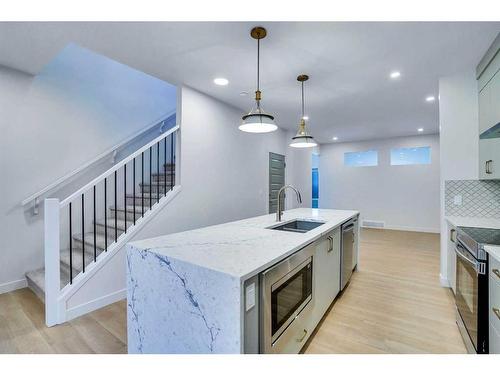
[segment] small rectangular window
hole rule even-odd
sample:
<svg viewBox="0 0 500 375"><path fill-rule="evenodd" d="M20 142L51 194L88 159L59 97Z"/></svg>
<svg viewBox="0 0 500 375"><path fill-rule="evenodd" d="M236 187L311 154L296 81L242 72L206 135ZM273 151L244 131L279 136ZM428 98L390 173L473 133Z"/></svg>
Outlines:
<svg viewBox="0 0 500 375"><path fill-rule="evenodd" d="M348 152L344 153L344 165L354 167L375 166L379 165L378 164L378 152L375 150L368 150L370 151L356 152Z"/></svg>
<svg viewBox="0 0 500 375"><path fill-rule="evenodd" d="M318 208L319 204L319 177L318 168L313 168L312 171L312 208Z"/></svg>
<svg viewBox="0 0 500 375"><path fill-rule="evenodd" d="M412 165L431 164L431 147L415 147L413 148L401 148L391 149L391 165Z"/></svg>

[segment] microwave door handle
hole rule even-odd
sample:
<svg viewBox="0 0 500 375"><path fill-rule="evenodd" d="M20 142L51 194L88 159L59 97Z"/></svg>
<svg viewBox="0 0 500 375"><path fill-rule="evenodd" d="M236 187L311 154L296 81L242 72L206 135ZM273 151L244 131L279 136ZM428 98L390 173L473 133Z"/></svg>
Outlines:
<svg viewBox="0 0 500 375"><path fill-rule="evenodd" d="M464 248L458 244L457 245L455 248L455 252L459 257L467 262L473 266L477 273L477 263L471 260L464 255L462 253L459 249L460 248Z"/></svg>

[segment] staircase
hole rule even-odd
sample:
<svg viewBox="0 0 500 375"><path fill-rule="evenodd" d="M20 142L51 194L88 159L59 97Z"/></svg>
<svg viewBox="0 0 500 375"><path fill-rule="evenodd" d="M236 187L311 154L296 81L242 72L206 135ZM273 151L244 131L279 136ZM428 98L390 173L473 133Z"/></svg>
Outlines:
<svg viewBox="0 0 500 375"><path fill-rule="evenodd" d="M102 253L111 245L116 242L121 235L132 226L137 219L153 208L156 203L175 185L175 164L163 164L164 172L151 174L151 182L138 184L139 190L136 194L126 194L126 203L118 206L109 205L107 209L109 214L107 220L95 220L95 233L93 230L85 233L76 233L72 235L71 256L69 248L60 251L60 285L61 289L71 282L69 281L84 270L83 263L87 268ZM29 288L44 302L45 296L45 267L28 272L26 276ZM94 256L94 242L96 251Z"/></svg>
<svg viewBox="0 0 500 375"><path fill-rule="evenodd" d="M56 198L45 198L44 203L44 267L26 273L27 284L45 304L46 324L52 326L89 312L123 298L126 290L125 244L131 241L141 228L168 204L180 192L180 186L176 184L176 148L179 126L176 125L120 161L61 201Z"/></svg>

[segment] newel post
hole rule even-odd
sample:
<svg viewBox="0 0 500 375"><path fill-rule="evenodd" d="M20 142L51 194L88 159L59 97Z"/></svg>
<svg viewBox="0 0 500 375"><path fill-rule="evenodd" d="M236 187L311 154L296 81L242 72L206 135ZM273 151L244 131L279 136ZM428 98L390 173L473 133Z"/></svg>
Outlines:
<svg viewBox="0 0 500 375"><path fill-rule="evenodd" d="M44 239L45 273L45 309L46 325L50 327L59 323L58 310L58 298L60 291L60 210L59 199L45 199L44 204Z"/></svg>

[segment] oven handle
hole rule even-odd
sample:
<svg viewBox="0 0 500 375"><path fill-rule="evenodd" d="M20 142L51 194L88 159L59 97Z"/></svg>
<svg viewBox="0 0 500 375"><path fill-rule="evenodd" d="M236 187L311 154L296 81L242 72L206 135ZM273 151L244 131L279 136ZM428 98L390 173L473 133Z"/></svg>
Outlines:
<svg viewBox="0 0 500 375"><path fill-rule="evenodd" d="M455 248L455 252L459 257L467 262L473 266L476 272L476 273L480 273L479 271L478 262L474 262L464 255L460 249L467 251L464 246L463 246L458 242L457 241Z"/></svg>

